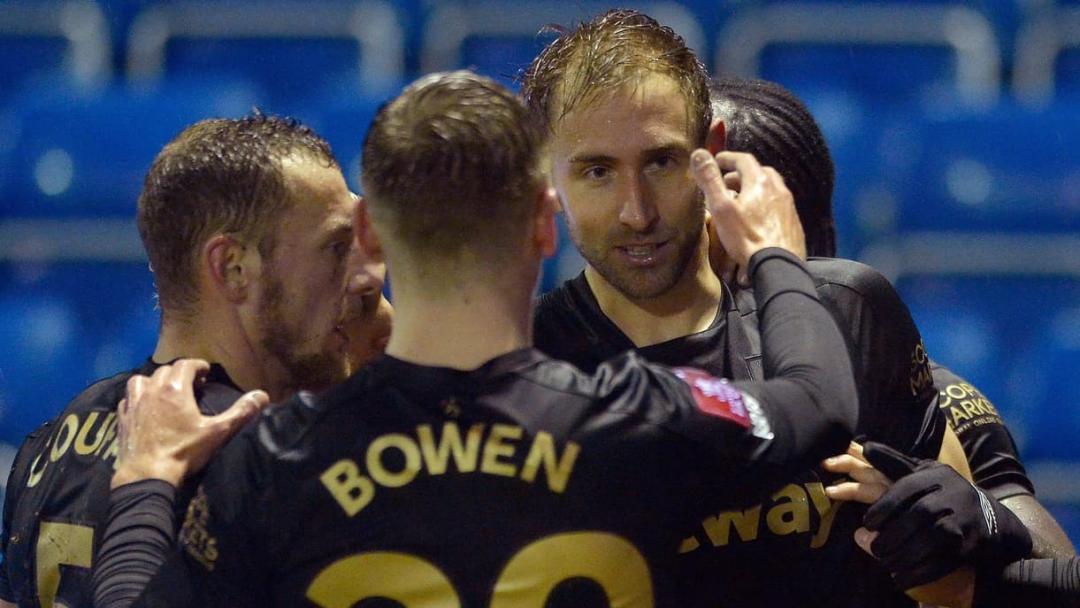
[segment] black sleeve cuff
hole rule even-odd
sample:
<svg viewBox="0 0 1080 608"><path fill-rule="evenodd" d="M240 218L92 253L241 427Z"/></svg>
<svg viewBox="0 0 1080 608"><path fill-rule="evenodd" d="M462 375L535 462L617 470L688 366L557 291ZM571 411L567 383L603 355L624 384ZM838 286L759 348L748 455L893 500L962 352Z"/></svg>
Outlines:
<svg viewBox="0 0 1080 608"><path fill-rule="evenodd" d="M168 482L158 479L147 479L125 484L110 491L110 505L124 505L134 500L140 500L140 497L148 497L155 496L172 504L175 502L176 488Z"/></svg>

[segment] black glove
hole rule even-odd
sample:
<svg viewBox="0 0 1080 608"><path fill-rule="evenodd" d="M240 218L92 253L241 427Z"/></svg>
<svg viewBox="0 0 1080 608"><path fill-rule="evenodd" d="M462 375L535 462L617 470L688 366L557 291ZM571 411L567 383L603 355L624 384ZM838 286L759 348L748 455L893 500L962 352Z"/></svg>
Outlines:
<svg viewBox="0 0 1080 608"><path fill-rule="evenodd" d="M872 552L891 573L897 585L905 590L934 581L964 565L973 565L979 568L998 568L1029 555L1033 542L1024 524L1006 507L974 486L950 467L935 461L914 459L882 444L868 441L864 447L864 456L875 468L897 481L865 514L863 523L866 528L880 533L871 545Z"/></svg>

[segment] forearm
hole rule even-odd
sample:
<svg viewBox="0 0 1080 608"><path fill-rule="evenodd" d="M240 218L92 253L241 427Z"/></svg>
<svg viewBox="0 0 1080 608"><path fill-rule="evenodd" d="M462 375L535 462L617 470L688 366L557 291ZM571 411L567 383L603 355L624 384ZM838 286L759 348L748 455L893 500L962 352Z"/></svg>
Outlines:
<svg viewBox="0 0 1080 608"><path fill-rule="evenodd" d="M1057 608L1080 608L1080 558L1074 556L1070 558L1022 560L1009 565L995 577L993 573L982 573L983 578L976 591L974 608L999 608L1019 606L1053 606Z"/></svg>
<svg viewBox="0 0 1080 608"><path fill-rule="evenodd" d="M946 426L937 460L942 463L950 466L965 479L969 481L973 480L972 472L962 445L956 434L950 426Z"/></svg>
<svg viewBox="0 0 1080 608"><path fill-rule="evenodd" d="M766 249L752 257L749 269L759 307L763 360L766 381L752 391L761 397L762 405L772 419L778 422L775 427L787 435L774 442L769 459L778 462L807 457L818 459L846 448L857 420L857 397L849 354L844 340L831 315L818 299L813 281L803 262L788 252L776 249Z"/></svg>
<svg viewBox="0 0 1080 608"><path fill-rule="evenodd" d="M97 558L93 577L95 604L98 608L125 608L135 602L175 546L176 528L174 509L175 487L161 480L151 479L117 487L111 492L109 520Z"/></svg>
<svg viewBox="0 0 1080 608"><path fill-rule="evenodd" d="M1021 494L1001 499L1000 502L1016 515L1020 519L1031 534L1033 545L1030 557L1035 558L1068 558L1076 555L1075 547L1060 526L1035 497L1027 494Z"/></svg>

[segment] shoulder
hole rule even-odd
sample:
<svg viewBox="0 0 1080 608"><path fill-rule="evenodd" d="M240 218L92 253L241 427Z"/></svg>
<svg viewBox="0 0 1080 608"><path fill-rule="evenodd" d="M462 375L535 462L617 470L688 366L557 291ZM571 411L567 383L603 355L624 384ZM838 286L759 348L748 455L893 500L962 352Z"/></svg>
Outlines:
<svg viewBox="0 0 1080 608"><path fill-rule="evenodd" d="M294 460L302 459L312 446L319 442L311 436L321 433L334 437L341 436L341 426L352 423L342 419L354 417L358 410L356 406L371 397L373 363L355 373L346 380L319 394L301 391L282 403L269 407L251 422L237 438L244 441L233 441L228 445L238 444L234 450L242 447L248 457L257 457L273 460L279 459Z"/></svg>
<svg viewBox="0 0 1080 608"><path fill-rule="evenodd" d="M876 269L868 265L852 260L837 258L809 258L808 267L819 289L830 286L847 290L863 298L873 301L883 297L895 297L895 289L886 277Z"/></svg>
<svg viewBox="0 0 1080 608"><path fill-rule="evenodd" d="M114 411L126 392L127 381L140 370L128 370L97 381L88 387L71 400L65 409L55 421L62 421L66 414L93 409Z"/></svg>

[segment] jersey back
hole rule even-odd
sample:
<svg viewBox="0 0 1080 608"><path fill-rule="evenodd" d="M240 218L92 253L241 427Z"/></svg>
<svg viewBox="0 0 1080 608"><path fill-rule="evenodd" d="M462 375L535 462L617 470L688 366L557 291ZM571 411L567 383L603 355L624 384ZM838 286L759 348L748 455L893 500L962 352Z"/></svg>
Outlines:
<svg viewBox="0 0 1080 608"><path fill-rule="evenodd" d="M405 606L608 606L686 605L670 573L680 535L703 511L705 503L740 503L768 479L786 471L765 461L774 435L752 400L714 379L692 373L686 379L646 366L632 354L592 377L526 349L512 353L471 372L415 366L386 356L317 400L302 396L268 413L258 425L239 436L213 464L180 533L190 580L201 605L283 605L351 606L391 599ZM151 584L146 605L166 603L172 589L157 582L172 579L167 571Z"/></svg>
<svg viewBox="0 0 1080 608"><path fill-rule="evenodd" d="M6 499L3 566L9 599L20 606L65 607L92 606L93 596L91 581L93 558L108 516L110 483L118 447L116 406L125 394L127 380L135 373L150 375L157 366L149 361L140 368L121 373L93 384L71 401L56 419L44 425L24 442L17 456ZM200 404L206 412L223 411L239 393L216 365L211 372L210 381L200 393Z"/></svg>

